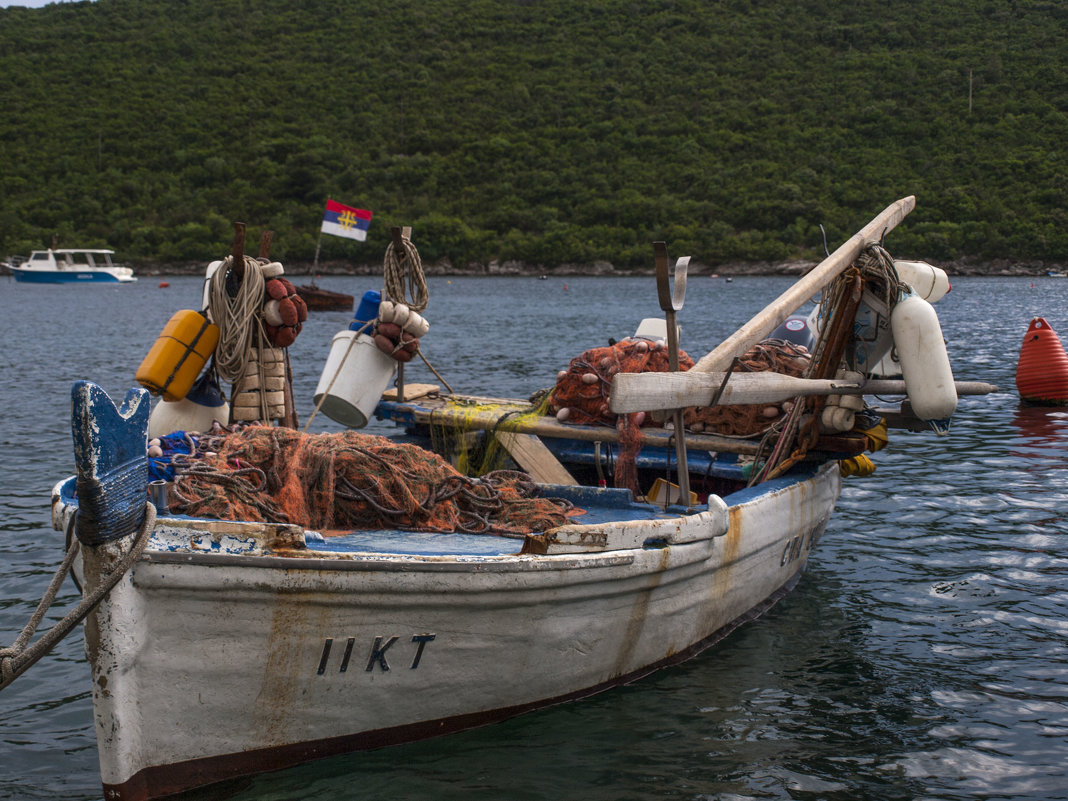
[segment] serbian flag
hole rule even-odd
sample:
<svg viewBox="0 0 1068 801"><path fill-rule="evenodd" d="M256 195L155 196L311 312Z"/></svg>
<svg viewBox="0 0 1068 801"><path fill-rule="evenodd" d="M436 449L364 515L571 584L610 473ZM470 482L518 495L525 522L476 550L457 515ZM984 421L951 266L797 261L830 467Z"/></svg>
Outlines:
<svg viewBox="0 0 1068 801"><path fill-rule="evenodd" d="M371 211L350 207L328 199L324 216L321 227L321 231L332 235L365 241L372 215Z"/></svg>

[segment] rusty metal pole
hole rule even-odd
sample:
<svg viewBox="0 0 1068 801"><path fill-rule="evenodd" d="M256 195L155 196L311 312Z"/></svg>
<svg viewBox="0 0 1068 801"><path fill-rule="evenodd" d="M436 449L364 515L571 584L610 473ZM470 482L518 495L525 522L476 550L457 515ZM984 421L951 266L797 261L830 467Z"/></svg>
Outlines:
<svg viewBox="0 0 1068 801"><path fill-rule="evenodd" d="M677 314L682 308L684 300L689 257L684 257L677 260L674 274L675 278L673 292L670 286L668 271L668 256L665 242L654 242L658 299L661 310L665 312L667 331L667 343L670 372L679 372L679 344ZM690 505L690 489L683 413L682 409L676 409L672 412L676 450L677 471L680 494L679 502L689 511ZM665 494L665 509L667 504Z"/></svg>

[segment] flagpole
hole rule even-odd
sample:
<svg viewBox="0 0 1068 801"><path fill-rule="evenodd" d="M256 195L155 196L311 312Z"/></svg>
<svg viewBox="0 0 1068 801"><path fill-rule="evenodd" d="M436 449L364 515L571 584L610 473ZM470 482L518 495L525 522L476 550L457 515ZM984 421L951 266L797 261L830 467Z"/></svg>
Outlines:
<svg viewBox="0 0 1068 801"><path fill-rule="evenodd" d="M322 230L320 229L317 241L313 265L313 273L317 272L318 260L320 249Z"/></svg>

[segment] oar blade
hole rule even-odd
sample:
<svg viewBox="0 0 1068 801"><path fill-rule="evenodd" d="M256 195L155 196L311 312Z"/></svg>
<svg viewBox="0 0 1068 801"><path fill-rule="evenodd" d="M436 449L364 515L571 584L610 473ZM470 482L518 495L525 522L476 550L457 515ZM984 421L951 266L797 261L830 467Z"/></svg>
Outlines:
<svg viewBox="0 0 1068 801"><path fill-rule="evenodd" d="M609 402L612 412L619 413L675 409L693 406L709 406L719 391L718 405L777 403L794 397L817 394L839 394L845 391L854 390L860 385L842 381L803 379L772 372L732 373L724 386L725 373L690 373L621 373L614 376Z"/></svg>

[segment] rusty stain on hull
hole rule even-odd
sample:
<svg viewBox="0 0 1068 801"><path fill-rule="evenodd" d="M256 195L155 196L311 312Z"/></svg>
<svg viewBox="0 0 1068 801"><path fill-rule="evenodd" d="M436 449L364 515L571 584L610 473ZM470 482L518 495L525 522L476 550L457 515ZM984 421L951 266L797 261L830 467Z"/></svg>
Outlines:
<svg viewBox="0 0 1068 801"><path fill-rule="evenodd" d="M650 572L648 582L644 588L636 594L630 615L613 670L613 676L618 676L627 672L627 661L631 659L634 647L641 635L646 623L648 610L652 594L660 585L669 561L671 553L671 548L662 548L659 555L659 563L656 570Z"/></svg>

